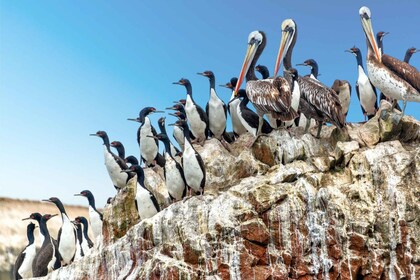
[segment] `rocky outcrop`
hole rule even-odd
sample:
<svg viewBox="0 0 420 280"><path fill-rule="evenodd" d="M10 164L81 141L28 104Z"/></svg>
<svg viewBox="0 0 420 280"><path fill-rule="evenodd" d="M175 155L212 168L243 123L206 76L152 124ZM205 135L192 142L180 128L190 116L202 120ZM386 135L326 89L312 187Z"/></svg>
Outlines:
<svg viewBox="0 0 420 280"><path fill-rule="evenodd" d="M227 150L216 140L207 141L203 147L197 147L206 164L207 180L204 196L197 196L169 205L162 178L156 170L146 170L146 186L157 194L160 204L166 208L152 218L138 222L124 223L123 235L118 229L119 217L115 214L126 202L117 198L105 210L107 220L104 231L108 232L104 245L89 257L53 272L47 279L307 279L420 279L420 169L419 122L410 117L399 119L397 114L382 111L366 124L347 125L347 132L341 132L332 127L324 127L321 139L317 139L310 134L303 135L300 129L274 131L269 137L261 137L251 150L245 147L252 137L245 134Z"/></svg>

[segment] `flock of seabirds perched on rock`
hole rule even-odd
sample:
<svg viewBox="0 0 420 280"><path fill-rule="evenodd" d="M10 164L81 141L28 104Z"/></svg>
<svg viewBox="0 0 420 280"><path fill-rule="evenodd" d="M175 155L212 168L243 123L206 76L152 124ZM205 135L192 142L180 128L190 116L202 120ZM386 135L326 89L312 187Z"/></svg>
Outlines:
<svg viewBox="0 0 420 280"><path fill-rule="evenodd" d="M173 136L180 148L176 148L168 137L165 126L165 116L157 121L161 133L157 133L148 116L159 112L153 107L147 107L141 110L138 117L130 120L140 123L137 135L140 152L140 162L133 156L126 157L123 143L116 141L111 142L105 130L90 135L102 138L104 146L105 165L113 184L118 192L126 186L129 179L136 177L137 183L135 202L141 220L150 218L160 211L159 205L153 193L145 187L143 169L157 165L163 167L165 183L171 203L181 201L186 197L203 194L206 178L205 165L200 155L195 149L193 143L202 144L209 138L217 138L228 151L229 145L244 133L249 132L254 136L251 146L258 137L269 134L273 129L288 129L293 126L304 126L306 134L312 122L318 122L317 138L319 137L323 124L329 123L344 131L346 130L346 116L349 108L351 89L350 83L344 80L336 80L330 88L318 80L318 66L315 60L309 59L302 64L311 68L311 74L302 77L292 65L292 51L297 39L297 23L291 19L285 19L281 26L282 35L273 76L270 77L267 67L256 64L266 45L266 35L261 31L254 31L249 34L245 58L238 78L233 78L223 86L232 90L232 97L227 105L217 96L214 72L206 71L198 74L208 78L210 83L210 97L205 110L194 101L192 94L192 86L189 80L183 78L173 83L186 87L186 97L167 109L174 110L169 115L178 118L173 124ZM52 237L48 232L47 222L56 215L33 213L23 220L34 220L38 223L42 242L41 249L35 250L34 236L35 224L31 222L27 227L28 244L18 257L15 266L15 279L44 276L53 270L69 264L88 255L102 241L102 215L96 208L94 196L89 190L84 190L75 195L86 197L89 204L89 221L84 217L75 217L73 221L66 213L65 208L59 199L54 197L45 200L56 205L61 215L62 225L57 238ZM375 38L372 26L370 9L362 6L359 11L362 27L367 41L366 74L363 64L362 51L355 46L346 51L355 55L357 63L358 77L356 84L356 91L365 120L373 117L378 109L378 94L380 90L380 100L385 99L403 114L407 101L420 102L420 74L415 67L409 65L409 59L417 50L413 48L408 49L403 62L384 53L383 38L387 33L379 31ZM227 110L232 122L233 133L226 132ZM159 154L159 141L163 143L165 150L164 155ZM284 77L277 75L283 62ZM247 107L250 101L255 108L255 112ZM89 226L94 236L92 240L88 235ZM398 107L398 100L403 100L403 109ZM246 78L246 89L239 89ZM255 70L261 74L261 80L256 75ZM111 147L116 149L116 153L112 151Z"/></svg>

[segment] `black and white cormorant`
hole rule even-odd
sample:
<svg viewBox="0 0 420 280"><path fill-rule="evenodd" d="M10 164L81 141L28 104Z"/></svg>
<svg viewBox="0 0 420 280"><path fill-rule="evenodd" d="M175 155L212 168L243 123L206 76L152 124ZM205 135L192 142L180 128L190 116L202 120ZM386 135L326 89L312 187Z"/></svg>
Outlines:
<svg viewBox="0 0 420 280"><path fill-rule="evenodd" d="M90 136L96 136L102 138L104 147L104 154L105 164L106 168L115 188L119 191L121 189L125 187L128 181L131 177L127 174L119 172L123 169L126 169L127 167L123 159L113 153L110 149L110 144L108 134L104 131L99 131L94 134L90 134Z"/></svg>
<svg viewBox="0 0 420 280"><path fill-rule="evenodd" d="M309 75L306 75L314 79L317 79L319 70L317 62L313 59L308 59L303 62L304 63L296 64L298 66L307 66L311 68L311 71Z"/></svg>
<svg viewBox="0 0 420 280"><path fill-rule="evenodd" d="M76 251L77 236L75 227L71 220L70 220L62 203L57 197L51 197L42 201L50 202L55 204L59 210L62 218L62 225L58 233L57 239L58 243L58 248L60 255L62 258L62 265L66 265L69 264L73 261Z"/></svg>
<svg viewBox="0 0 420 280"><path fill-rule="evenodd" d="M161 133L167 135L166 129L165 125L166 117L160 117L158 121L158 125ZM173 156L177 156L181 154L180 153L179 149L174 146L168 138L170 146L171 152L171 153Z"/></svg>
<svg viewBox="0 0 420 280"><path fill-rule="evenodd" d="M341 105L343 114L347 117L348 112L350 103L351 95L351 86L349 82L345 80L340 80L336 79L333 84L331 88L337 93L340 100Z"/></svg>
<svg viewBox="0 0 420 280"><path fill-rule="evenodd" d="M236 98L235 99L234 91L233 91L236 86L238 80L236 77L232 77L229 82L224 85L219 85L225 87L232 90L232 93L227 109L231 117L233 133L235 138L239 137L242 133L243 134L247 132L247 130L243 125L240 120L237 112L237 108L240 104L240 100Z"/></svg>
<svg viewBox="0 0 420 280"><path fill-rule="evenodd" d="M76 230L76 235L77 239L76 246L76 252L74 257L74 261L78 260L84 257L84 252L82 248L83 237L82 226L78 223L76 221L72 221Z"/></svg>
<svg viewBox="0 0 420 280"><path fill-rule="evenodd" d="M75 218L75 222L81 226L82 234L82 238L81 247L83 251L84 256L85 256L89 255L94 244L90 238L89 239L88 230L89 228L87 219L86 218L82 216L79 216Z"/></svg>
<svg viewBox="0 0 420 280"><path fill-rule="evenodd" d="M226 129L227 109L225 104L218 96L215 89L215 74L211 71L205 71L198 74L208 78L210 85L210 98L206 106L206 111L208 119L210 136L214 137L219 140L222 140Z"/></svg>
<svg viewBox="0 0 420 280"><path fill-rule="evenodd" d="M249 100L247 95L245 89L240 89L237 94L237 97L234 97L238 100L240 100L240 102L236 108L236 112L239 120L246 130L250 133L256 138L259 122L259 116L253 111L247 107ZM267 121L263 118L263 124L261 130L262 133L266 134L271 133L273 129ZM242 100L238 99L242 97ZM250 144L254 143L252 141Z"/></svg>
<svg viewBox="0 0 420 280"><path fill-rule="evenodd" d="M101 239L102 235L103 219L103 214L96 209L94 195L88 190L84 190L79 193L80 194L75 194L75 196L82 196L87 198L88 199L89 207L88 206L89 212L89 218L93 234L96 240L99 236Z"/></svg>
<svg viewBox="0 0 420 280"><path fill-rule="evenodd" d="M183 170L180 164L174 159L170 145L170 142L167 134L162 133L154 136L159 140L163 142L165 147L165 161L164 174L166 187L172 202L181 200L186 194L187 189Z"/></svg>
<svg viewBox="0 0 420 280"><path fill-rule="evenodd" d="M244 61L238 80L235 90L237 94L245 75L246 77L246 93L249 99L256 109L256 111L259 116L259 126L257 132L256 139L260 136L263 123L263 116L270 113L273 118L283 121L287 121L294 120L299 114L291 107L292 93L291 87L287 80L282 77L275 77L272 79L258 80L255 74L255 65L259 57L265 48L266 42L266 37L264 32L260 31L254 31L249 34L248 41L248 47Z"/></svg>
<svg viewBox="0 0 420 280"><path fill-rule="evenodd" d="M189 128L187 122L183 120L177 120L174 125L182 127L183 129L185 141L185 147L183 153L182 160L182 164L184 175L187 185L190 189L190 191L193 190L197 193L203 194L205 185L206 177L206 172L205 168L204 163L200 155L194 148L191 142L189 135Z"/></svg>
<svg viewBox="0 0 420 280"><path fill-rule="evenodd" d="M346 51L351 53L355 55L357 61L358 69L358 78L356 84L356 90L357 96L360 102L361 108L365 118L371 119L376 113L378 109L377 94L376 89L371 82L369 78L365 73L363 65L361 52L359 48L353 47Z"/></svg>
<svg viewBox="0 0 420 280"><path fill-rule="evenodd" d="M297 77L300 90L300 97L299 111L305 115L308 120L306 125L305 132L308 130L310 123L309 119L315 119L319 122L317 136L320 137L322 126L324 122L330 122L340 129L345 129L345 117L342 111L340 100L333 90L328 87L317 80L306 76ZM290 70L292 67L292 56L293 48L296 42L297 36L297 26L294 20L290 19L286 19L282 23L281 27L282 31L282 36L274 72L274 76L276 76L280 68L281 63L283 62L285 70Z"/></svg>
<svg viewBox="0 0 420 280"><path fill-rule="evenodd" d="M187 93L186 102L184 107L187 119L190 125L192 133L196 139L194 141L204 146L204 142L207 138L208 134L208 128L209 124L207 115L203 109L195 102L192 96L192 87L190 81L187 79L182 78L177 82L172 83L185 86Z"/></svg>
<svg viewBox="0 0 420 280"><path fill-rule="evenodd" d="M128 169L121 172L134 173L137 175L137 187L135 199L135 203L141 220L152 217L161 210L156 198L145 186L144 181L144 172L142 167L138 165L133 165Z"/></svg>
<svg viewBox="0 0 420 280"><path fill-rule="evenodd" d="M366 64L369 78L373 85L384 93L388 98L403 101L403 107L402 114L403 116L406 105L407 101L420 102L420 74L415 67L412 66L395 58L385 54L381 54L375 39L371 19L371 12L369 8L365 6L362 6L359 11L362 27L366 37L367 47L368 48Z"/></svg>
<svg viewBox="0 0 420 280"><path fill-rule="evenodd" d="M18 256L15 262L14 271L14 279L32 278L32 272L32 267L36 254L36 247L34 241L35 240L34 235L35 224L31 222L27 226L27 234L28 244L22 251Z"/></svg>
<svg viewBox="0 0 420 280"><path fill-rule="evenodd" d="M57 241L51 237L47 225L47 221L53 217L58 215L45 214L43 216L39 213L33 213L27 218L22 220L32 219L37 220L39 224L40 231L44 239L41 247L36 254L32 267L32 277L40 277L45 276L52 271L57 269L61 267L61 263L60 261L61 257L59 253Z"/></svg>
<svg viewBox="0 0 420 280"><path fill-rule="evenodd" d="M159 164L158 160L159 152L159 145L157 140L146 136L154 136L157 134L155 129L152 125L150 120L148 116L153 113L163 113L163 111L158 111L153 107L144 107L139 113L139 117L134 119L129 119L127 120L134 121L141 123L141 124L137 132L137 141L140 147L140 154L141 158L145 163L147 167L155 165L155 162Z"/></svg>

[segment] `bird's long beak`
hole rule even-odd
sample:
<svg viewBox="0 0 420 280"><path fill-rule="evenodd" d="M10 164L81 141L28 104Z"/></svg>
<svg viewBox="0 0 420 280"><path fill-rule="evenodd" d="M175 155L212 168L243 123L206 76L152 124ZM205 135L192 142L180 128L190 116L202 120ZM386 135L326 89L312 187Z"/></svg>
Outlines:
<svg viewBox="0 0 420 280"><path fill-rule="evenodd" d="M22 220L22 221L26 220L30 220L32 218L28 217L23 219Z"/></svg>
<svg viewBox="0 0 420 280"><path fill-rule="evenodd" d="M219 86L227 88L232 88L232 84L230 83L228 83L224 85L219 85Z"/></svg>
<svg viewBox="0 0 420 280"><path fill-rule="evenodd" d="M303 63L298 63L300 64L296 64L296 66L307 66L307 64Z"/></svg>
<svg viewBox="0 0 420 280"><path fill-rule="evenodd" d="M197 74L200 75L205 76L207 76L203 73L198 72Z"/></svg>
<svg viewBox="0 0 420 280"><path fill-rule="evenodd" d="M176 124L174 123L170 124L167 125L169 126L176 126Z"/></svg>
<svg viewBox="0 0 420 280"><path fill-rule="evenodd" d="M96 133L94 134L89 134L89 136L98 136Z"/></svg>
<svg viewBox="0 0 420 280"><path fill-rule="evenodd" d="M81 194L74 194L74 196L84 196Z"/></svg>
<svg viewBox="0 0 420 280"><path fill-rule="evenodd" d="M242 67L238 80L237 84L234 90L234 94L236 97L243 81L244 77L247 72L254 57L257 50L257 46L256 43L252 43L254 44L248 44L247 50L246 53Z"/></svg>
<svg viewBox="0 0 420 280"><path fill-rule="evenodd" d="M231 99L228 103L228 106L234 101L240 98L239 94L238 96L237 94L235 97Z"/></svg>
<svg viewBox="0 0 420 280"><path fill-rule="evenodd" d="M52 201L48 199L44 199L42 201L46 202L50 202Z"/></svg>
<svg viewBox="0 0 420 280"><path fill-rule="evenodd" d="M120 173L124 173L122 172L128 173L133 172L133 171L129 169L124 169L126 170L121 170Z"/></svg>
<svg viewBox="0 0 420 280"><path fill-rule="evenodd" d="M173 84L182 85L178 80L177 82L173 82Z"/></svg>
<svg viewBox="0 0 420 280"><path fill-rule="evenodd" d="M282 30L282 37L280 43L277 59L275 64L275 68L273 78L277 77L278 72L281 66L281 62L282 62L289 46L288 42L290 42L291 37L293 33L292 33L287 30Z"/></svg>
<svg viewBox="0 0 420 280"><path fill-rule="evenodd" d="M147 137L157 139L155 140L159 140L156 136L148 135L147 136Z"/></svg>
<svg viewBox="0 0 420 280"><path fill-rule="evenodd" d="M366 37L370 44L375 54L375 55L379 62L381 62L381 54L377 45L377 42L376 42L373 30L371 19L370 17L366 17L362 15L361 14L361 19L362 27L365 33Z"/></svg>
<svg viewBox="0 0 420 280"><path fill-rule="evenodd" d="M140 122L139 118L128 118L127 120L131 121Z"/></svg>
<svg viewBox="0 0 420 280"><path fill-rule="evenodd" d="M155 110L157 111L153 111L153 113L166 113L163 111Z"/></svg>
<svg viewBox="0 0 420 280"><path fill-rule="evenodd" d="M52 218L56 216L58 216L58 214L53 214L53 216L52 214L50 218Z"/></svg>

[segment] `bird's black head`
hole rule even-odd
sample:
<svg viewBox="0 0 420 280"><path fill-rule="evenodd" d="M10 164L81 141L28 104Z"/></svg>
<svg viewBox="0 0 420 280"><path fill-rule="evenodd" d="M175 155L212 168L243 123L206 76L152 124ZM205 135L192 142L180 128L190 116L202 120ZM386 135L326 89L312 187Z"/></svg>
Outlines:
<svg viewBox="0 0 420 280"><path fill-rule="evenodd" d="M291 68L287 70L289 74L290 74L293 79L297 79L298 77L298 73L297 69L293 68Z"/></svg>
<svg viewBox="0 0 420 280"><path fill-rule="evenodd" d="M173 82L173 84L185 85L190 84L190 81L189 80L185 78L181 78L178 82Z"/></svg>
<svg viewBox="0 0 420 280"><path fill-rule="evenodd" d="M164 126L165 125L165 121L166 117L161 117L160 119L159 117L158 123Z"/></svg>
<svg viewBox="0 0 420 280"><path fill-rule="evenodd" d="M237 96L242 97L242 98L247 97L246 92L246 90L244 89L240 89L238 92Z"/></svg>
<svg viewBox="0 0 420 280"><path fill-rule="evenodd" d="M49 214L44 214L42 217L43 220L47 221L56 216L58 215L56 214L53 215Z"/></svg>
<svg viewBox="0 0 420 280"><path fill-rule="evenodd" d="M118 148L123 146L121 142L119 141L113 141L110 143L111 147Z"/></svg>
<svg viewBox="0 0 420 280"><path fill-rule="evenodd" d="M143 108L140 112L139 115L140 119L142 116L146 116L155 112L157 110L153 107L147 107Z"/></svg>
<svg viewBox="0 0 420 280"><path fill-rule="evenodd" d="M80 196L89 197L94 195L88 190L84 190L79 193L81 194L75 194L75 196Z"/></svg>
<svg viewBox="0 0 420 280"><path fill-rule="evenodd" d="M420 51L420 49L418 50L414 47L410 48L407 50L408 53L413 54L419 51Z"/></svg>
<svg viewBox="0 0 420 280"><path fill-rule="evenodd" d="M180 103L184 106L186 105L186 99L180 99L179 102Z"/></svg>
<svg viewBox="0 0 420 280"><path fill-rule="evenodd" d="M46 199L42 201L51 202L55 204L60 203L62 202L56 197L51 197L48 199Z"/></svg>
<svg viewBox="0 0 420 280"><path fill-rule="evenodd" d="M382 41L383 37L388 34L389 34L389 32L379 31L378 33L377 31L376 37L377 41Z"/></svg>
<svg viewBox="0 0 420 280"><path fill-rule="evenodd" d="M308 59L304 61L304 64L312 67L318 64L316 62L314 59Z"/></svg>
<svg viewBox="0 0 420 280"><path fill-rule="evenodd" d="M123 160L127 163L130 163L132 165L138 165L139 163L136 157L132 155L131 155L127 157Z"/></svg>
<svg viewBox="0 0 420 280"><path fill-rule="evenodd" d="M103 139L106 137L107 137L107 133L104 131L98 131L94 134L90 134L90 136L95 136L99 137Z"/></svg>
<svg viewBox="0 0 420 280"><path fill-rule="evenodd" d="M156 138L161 141L163 142L169 140L168 136L166 134L160 133L156 135Z"/></svg>
<svg viewBox="0 0 420 280"><path fill-rule="evenodd" d="M31 213L29 217L22 219L23 220L27 220L31 219L36 220L39 222L41 220L42 216L39 212L33 212L35 213Z"/></svg>
<svg viewBox="0 0 420 280"><path fill-rule="evenodd" d="M348 50L345 51L348 52L349 52L353 54L357 57L359 55L361 55L360 49L355 46L354 46Z"/></svg>
<svg viewBox="0 0 420 280"><path fill-rule="evenodd" d="M174 123L174 125L179 127L186 128L188 129L188 125L186 120L180 120L182 119L178 120Z"/></svg>
<svg viewBox="0 0 420 280"><path fill-rule="evenodd" d="M87 224L87 220L86 218L82 216L79 216L75 218L75 221L76 223L85 225Z"/></svg>
<svg viewBox="0 0 420 280"><path fill-rule="evenodd" d="M214 73L212 71L206 70L208 71L205 71L201 73L196 73L198 74L206 77L211 78L213 77L214 79Z"/></svg>

